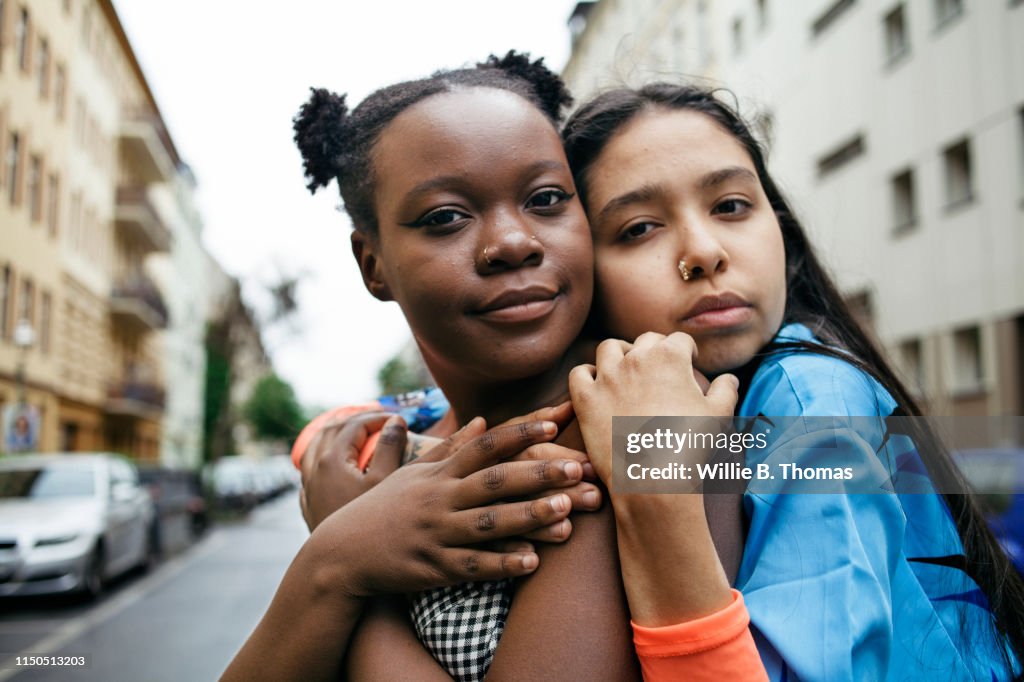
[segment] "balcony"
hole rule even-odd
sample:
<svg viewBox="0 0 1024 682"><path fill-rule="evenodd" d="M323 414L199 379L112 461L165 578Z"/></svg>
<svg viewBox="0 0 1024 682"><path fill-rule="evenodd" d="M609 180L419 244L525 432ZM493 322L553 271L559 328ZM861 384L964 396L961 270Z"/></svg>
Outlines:
<svg viewBox="0 0 1024 682"><path fill-rule="evenodd" d="M134 273L118 281L113 288L110 301L111 312L115 319L133 327L139 331L151 331L165 328L168 321L168 312L161 295L155 285L141 273Z"/></svg>
<svg viewBox="0 0 1024 682"><path fill-rule="evenodd" d="M151 418L158 417L163 412L165 403L165 393L163 388L154 384L129 379L111 385L108 390L106 406L106 411L109 415L136 418Z"/></svg>
<svg viewBox="0 0 1024 682"><path fill-rule="evenodd" d="M134 115L129 114L122 122L120 133L120 143L125 159L135 175L144 183L171 182L175 173L175 156L170 138L162 122L158 117L146 114Z"/></svg>
<svg viewBox="0 0 1024 682"><path fill-rule="evenodd" d="M123 238L129 243L138 246L138 250L144 253L156 251L165 252L169 250L171 241L171 234L150 201L144 187L134 186L117 187L115 213L115 223Z"/></svg>

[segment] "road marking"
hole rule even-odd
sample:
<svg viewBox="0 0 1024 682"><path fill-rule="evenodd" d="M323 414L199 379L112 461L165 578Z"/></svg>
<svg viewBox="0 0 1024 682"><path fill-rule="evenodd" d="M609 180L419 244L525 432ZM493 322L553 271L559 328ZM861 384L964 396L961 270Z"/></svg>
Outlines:
<svg viewBox="0 0 1024 682"><path fill-rule="evenodd" d="M17 656L25 656L33 654L46 655L60 655L60 649L85 632L94 628L125 610L146 595L182 571L188 564L214 551L226 542L224 532L215 530L203 541L166 562L158 571L146 576L133 585L127 587L107 602L84 614L68 621L60 628L48 636L28 646L0 663L0 682L5 682L18 673L34 668L12 667Z"/></svg>

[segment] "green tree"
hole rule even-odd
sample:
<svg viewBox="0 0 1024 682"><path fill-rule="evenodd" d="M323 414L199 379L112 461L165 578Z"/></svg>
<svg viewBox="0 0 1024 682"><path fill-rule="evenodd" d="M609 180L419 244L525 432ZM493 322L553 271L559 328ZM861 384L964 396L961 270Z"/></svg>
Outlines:
<svg viewBox="0 0 1024 682"><path fill-rule="evenodd" d="M291 442L297 437L305 422L304 414L290 385L275 374L269 374L258 381L243 408L243 414L252 426L257 438L282 439Z"/></svg>
<svg viewBox="0 0 1024 682"><path fill-rule="evenodd" d="M414 367L410 367L401 357L396 355L382 366L378 372L377 380L383 394L396 394L414 391L423 388L426 382L419 372Z"/></svg>

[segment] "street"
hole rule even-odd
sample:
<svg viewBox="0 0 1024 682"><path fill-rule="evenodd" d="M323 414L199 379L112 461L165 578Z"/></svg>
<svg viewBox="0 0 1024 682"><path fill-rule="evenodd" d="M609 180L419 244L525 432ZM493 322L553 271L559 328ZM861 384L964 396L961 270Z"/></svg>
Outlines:
<svg viewBox="0 0 1024 682"><path fill-rule="evenodd" d="M267 607L283 573L307 535L294 490L255 510L243 521L217 526L191 548L158 564L149 574L120 579L94 604L73 603L69 600L40 599L0 602L0 682L56 680L111 682L145 682L217 679ZM17 668L14 656L84 655L88 656L88 668Z"/></svg>

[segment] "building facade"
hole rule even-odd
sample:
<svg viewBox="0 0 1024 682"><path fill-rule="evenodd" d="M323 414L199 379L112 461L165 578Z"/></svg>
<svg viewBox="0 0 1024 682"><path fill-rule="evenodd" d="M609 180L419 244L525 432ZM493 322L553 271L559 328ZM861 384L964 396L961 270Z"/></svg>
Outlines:
<svg viewBox="0 0 1024 682"><path fill-rule="evenodd" d="M169 254L173 240L166 213L153 200L161 192L173 192L181 163L153 96L109 0L0 1L0 256L0 404L29 404L41 417L37 450L111 450L150 460L159 458L165 403L166 369L162 363L163 333L170 315L164 297L149 274L147 262L152 254ZM18 324L34 329L35 342L26 348L15 343Z"/></svg>
<svg viewBox="0 0 1024 682"><path fill-rule="evenodd" d="M769 164L846 296L935 415L1018 415L1024 413L1024 4L1021 0L713 0L602 0L578 5L569 21L574 49L563 74L580 102L602 88L661 80L692 81L729 88L740 108L769 148Z"/></svg>

